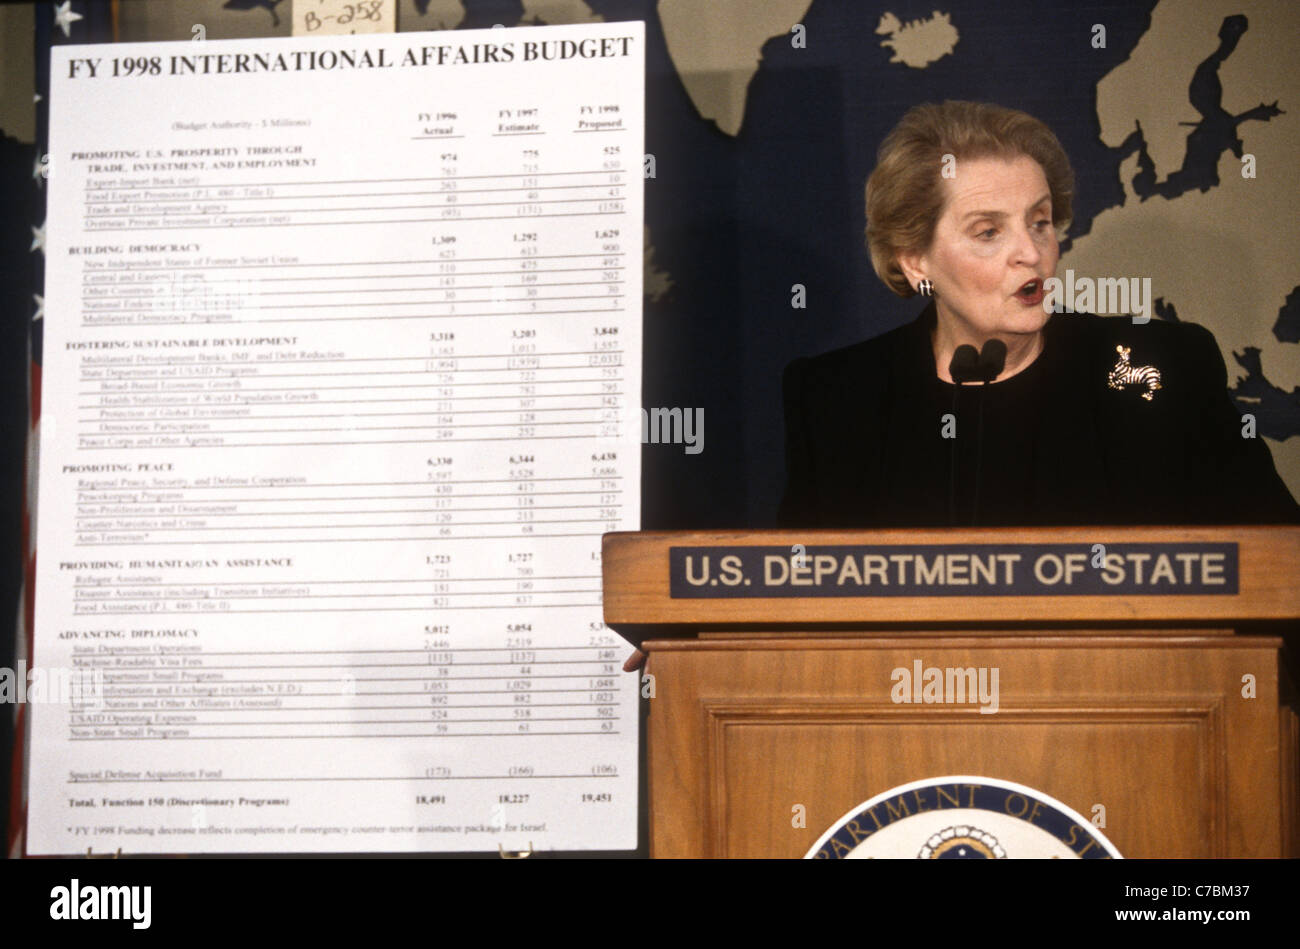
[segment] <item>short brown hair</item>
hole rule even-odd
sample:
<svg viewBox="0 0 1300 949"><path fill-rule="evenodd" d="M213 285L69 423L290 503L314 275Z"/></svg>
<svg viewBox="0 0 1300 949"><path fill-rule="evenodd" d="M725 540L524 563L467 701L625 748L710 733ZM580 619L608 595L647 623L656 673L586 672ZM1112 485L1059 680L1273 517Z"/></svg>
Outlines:
<svg viewBox="0 0 1300 949"><path fill-rule="evenodd" d="M1044 123L1025 112L988 103L949 100L941 104L927 103L911 107L879 146L876 166L866 182L866 239L873 267L882 281L897 294L905 298L917 293L903 274L896 257L901 253L925 251L930 245L946 199L941 172L945 154L961 161L993 157L1030 157L1042 167L1051 193L1053 225L1062 233L1071 223L1074 182L1073 170L1058 139Z"/></svg>

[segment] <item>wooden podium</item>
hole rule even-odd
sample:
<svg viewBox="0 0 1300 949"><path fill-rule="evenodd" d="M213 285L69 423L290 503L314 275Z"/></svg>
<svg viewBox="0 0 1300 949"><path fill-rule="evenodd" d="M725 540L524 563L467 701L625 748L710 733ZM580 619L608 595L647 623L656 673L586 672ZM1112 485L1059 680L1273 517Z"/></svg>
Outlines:
<svg viewBox="0 0 1300 949"><path fill-rule="evenodd" d="M1029 785L1091 819L1104 807L1104 833L1126 858L1298 856L1297 715L1281 648L1300 620L1300 528L1252 526L1181 528L1108 527L866 531L654 532L605 534L603 546L604 621L648 654L642 692L650 691L648 729L650 852L653 857L800 857L835 820L871 796L914 780L949 775L978 775ZM900 700L900 670L997 669L997 703ZM798 804L806 810L805 827L791 818Z"/></svg>

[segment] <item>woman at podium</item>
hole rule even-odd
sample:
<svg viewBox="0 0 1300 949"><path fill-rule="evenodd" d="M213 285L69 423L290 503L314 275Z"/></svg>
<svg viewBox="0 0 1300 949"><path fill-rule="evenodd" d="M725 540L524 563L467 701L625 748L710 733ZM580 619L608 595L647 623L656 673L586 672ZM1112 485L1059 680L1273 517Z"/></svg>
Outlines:
<svg viewBox="0 0 1300 949"><path fill-rule="evenodd" d="M1071 219L1073 172L1059 141L1046 125L1026 113L990 104L952 101L912 108L884 140L866 187L867 241L875 273L899 296L926 296L928 304L913 322L865 342L789 364L784 373L787 484L779 515L781 526L870 527L1300 523L1300 509L1279 476L1253 418L1241 415L1228 395L1226 366L1211 332L1195 324L1068 312L1056 274L1060 240Z"/></svg>

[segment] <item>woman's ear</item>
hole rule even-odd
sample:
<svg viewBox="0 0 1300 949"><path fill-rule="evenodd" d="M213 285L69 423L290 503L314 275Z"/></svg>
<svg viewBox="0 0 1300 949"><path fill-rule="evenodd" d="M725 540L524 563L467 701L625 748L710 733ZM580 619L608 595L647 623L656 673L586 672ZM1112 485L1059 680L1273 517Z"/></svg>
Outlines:
<svg viewBox="0 0 1300 949"><path fill-rule="evenodd" d="M915 289L923 278L927 277L927 262L924 254L914 253L900 253L896 255L897 263L908 283Z"/></svg>

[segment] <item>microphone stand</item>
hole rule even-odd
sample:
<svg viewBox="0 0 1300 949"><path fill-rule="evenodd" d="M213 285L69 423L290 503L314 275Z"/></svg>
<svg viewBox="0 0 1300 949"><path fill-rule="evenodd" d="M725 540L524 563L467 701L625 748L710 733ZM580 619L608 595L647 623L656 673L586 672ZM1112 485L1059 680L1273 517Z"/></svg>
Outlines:
<svg viewBox="0 0 1300 949"><path fill-rule="evenodd" d="M977 438L975 489L973 498L971 527L977 525L982 476L982 443L984 391L988 384L999 375L1005 366L1006 346L999 339L988 339L978 354L972 345L966 344L957 347L950 363L949 370L955 384L953 403L953 414L955 420L958 394L964 381L980 381ZM950 454L950 486L949 499L950 525L955 527L956 521L955 497L956 493L956 447L955 439Z"/></svg>

